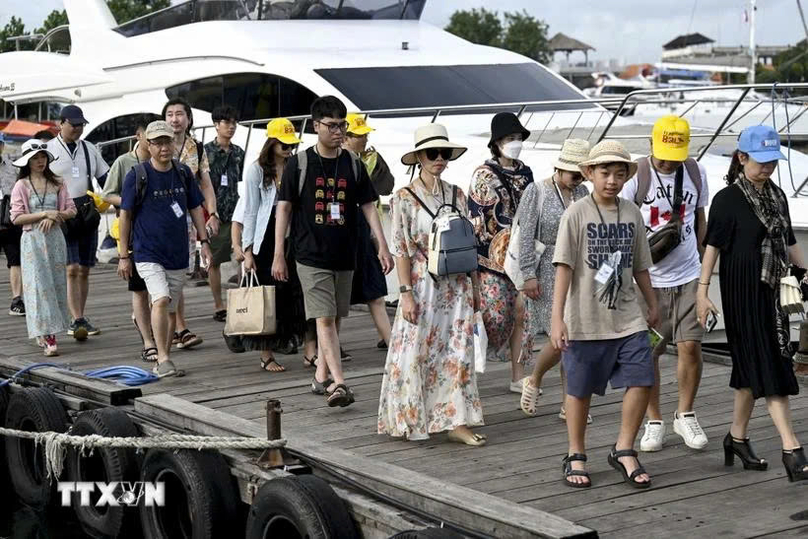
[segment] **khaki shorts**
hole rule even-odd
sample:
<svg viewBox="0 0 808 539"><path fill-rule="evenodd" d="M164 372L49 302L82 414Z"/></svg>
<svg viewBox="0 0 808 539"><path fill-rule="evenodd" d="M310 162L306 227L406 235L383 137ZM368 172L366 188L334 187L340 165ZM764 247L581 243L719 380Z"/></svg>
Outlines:
<svg viewBox="0 0 808 539"><path fill-rule="evenodd" d="M210 238L210 247L212 254L212 264L217 266L230 261L232 248L231 233L231 229L232 223L228 222L221 222L218 234Z"/></svg>
<svg viewBox="0 0 808 539"><path fill-rule="evenodd" d="M136 269L145 283L152 303L164 297L169 298L168 312L175 313L182 294L186 278L186 269L174 270L167 270L159 264L148 262L136 263Z"/></svg>
<svg viewBox="0 0 808 539"><path fill-rule="evenodd" d="M698 277L691 282L675 287L654 289L658 303L658 312L660 321L655 329L661 334L663 338L654 351L656 355L663 353L668 342L678 343L691 341L696 342L701 342L704 335L704 330L698 322L696 304L698 285Z"/></svg>
<svg viewBox="0 0 808 539"><path fill-rule="evenodd" d="M345 271L338 271L318 268L296 263L297 272L303 290L306 319L345 317L349 315L353 270Z"/></svg>

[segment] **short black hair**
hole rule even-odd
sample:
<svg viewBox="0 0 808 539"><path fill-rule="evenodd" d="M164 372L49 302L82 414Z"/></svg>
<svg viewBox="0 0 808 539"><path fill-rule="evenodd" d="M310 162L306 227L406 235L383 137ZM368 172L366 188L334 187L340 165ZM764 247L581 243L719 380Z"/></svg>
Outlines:
<svg viewBox="0 0 808 539"><path fill-rule="evenodd" d="M217 107L213 109L212 114L212 121L215 123L225 120L231 120L238 121L239 119L238 111L232 106L226 104Z"/></svg>
<svg viewBox="0 0 808 539"><path fill-rule="evenodd" d="M338 118L347 118L347 109L343 102L338 98L334 96L321 96L314 101L311 106L311 115L313 121L318 121L325 117Z"/></svg>
<svg viewBox="0 0 808 539"><path fill-rule="evenodd" d="M162 119L165 120L166 113L168 108L173 105L182 105L184 108L189 120L188 130L189 134L193 126L193 119L191 107L188 101L181 97L175 97L169 99L164 106L162 110L161 115Z"/></svg>
<svg viewBox="0 0 808 539"><path fill-rule="evenodd" d="M38 139L44 141L48 141L54 139L55 137L51 131L47 130L41 130L35 133L33 138Z"/></svg>
<svg viewBox="0 0 808 539"><path fill-rule="evenodd" d="M139 114L134 117L133 125L135 133L139 130L145 131L149 124L153 121L155 115L151 114Z"/></svg>

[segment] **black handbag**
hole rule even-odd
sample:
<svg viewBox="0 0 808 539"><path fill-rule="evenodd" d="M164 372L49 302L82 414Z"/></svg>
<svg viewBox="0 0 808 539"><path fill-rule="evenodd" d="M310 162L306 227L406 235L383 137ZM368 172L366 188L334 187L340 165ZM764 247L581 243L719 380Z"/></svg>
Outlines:
<svg viewBox="0 0 808 539"><path fill-rule="evenodd" d="M676 172L674 188L674 199L671 201L660 181L660 187L671 205L672 212L672 216L669 222L651 235L648 239L653 263L655 264L662 260L680 244L682 240L682 222L681 209L683 198L683 167L680 166Z"/></svg>
<svg viewBox="0 0 808 539"><path fill-rule="evenodd" d="M100 223L101 217L95 205L93 198L88 195L85 195L74 199L77 211L75 218L65 221L63 228L66 235L72 238L88 233L95 233ZM83 142L79 142L83 150L85 159L87 175L88 185L92 186L91 166L87 146Z"/></svg>
<svg viewBox="0 0 808 539"><path fill-rule="evenodd" d="M10 216L11 204L11 199L10 195L4 195L0 201L0 230L6 230L10 229L14 226Z"/></svg>

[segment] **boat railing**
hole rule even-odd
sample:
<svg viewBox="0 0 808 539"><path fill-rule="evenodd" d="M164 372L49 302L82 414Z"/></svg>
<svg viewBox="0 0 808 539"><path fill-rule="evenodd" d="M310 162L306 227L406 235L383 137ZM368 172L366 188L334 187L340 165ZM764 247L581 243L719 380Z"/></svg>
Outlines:
<svg viewBox="0 0 808 539"><path fill-rule="evenodd" d="M691 133L691 139L707 139L696 157L701 159L719 137L737 137L738 133L729 130L753 111L764 105L771 109L761 123L767 123L780 106L796 105L801 108L788 122L776 127L781 134L785 133L793 137L808 137L808 132L792 132L791 128L808 110L808 102L803 99L793 97L785 99L777 96L788 90L808 90L808 83L772 83L768 84L745 84L697 87L639 89L623 96L610 98L553 100L488 104L441 106L387 109L375 109L359 111L368 118L431 116L431 123L446 115L483 113L500 110L513 110L520 118L526 113L531 114L525 122L529 124L534 114L547 114L548 118L534 140L534 148L543 142L554 120L560 115L575 115L574 121L564 123L563 130L568 130L565 138L570 138L575 132L586 114L597 114L598 118L591 126L587 125L588 133L584 138L598 142L605 139L624 140L648 139L649 134L612 133L616 121L623 113L637 107L652 105L691 104L678 115L684 118L700 104L715 103L724 103L728 105L728 110L715 130ZM240 125L248 128L245 151L249 149L251 136L255 127L267 124L273 118L262 118L240 121ZM286 117L299 125L299 133L302 137L312 116L306 114ZM739 93L737 98L723 96L709 97L703 93L738 89ZM194 126L197 138L204 142L208 131L215 126L211 125ZM130 141L130 150L132 137L124 137L99 143L100 147ZM773 96L769 99L752 98L748 95L754 90L768 92ZM734 118L738 107L745 102L753 105ZM802 190L808 188L808 177L793 196L798 196ZM596 136L598 129L605 117L609 119ZM698 96L688 99L684 96L697 92Z"/></svg>

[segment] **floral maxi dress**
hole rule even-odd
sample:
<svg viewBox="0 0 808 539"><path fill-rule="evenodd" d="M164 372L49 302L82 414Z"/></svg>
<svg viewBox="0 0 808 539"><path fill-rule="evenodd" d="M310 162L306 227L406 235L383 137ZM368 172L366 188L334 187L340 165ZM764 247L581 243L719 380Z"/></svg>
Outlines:
<svg viewBox="0 0 808 539"><path fill-rule="evenodd" d="M55 225L46 233L41 231L36 222L31 230L24 231L21 238L21 269L26 311L26 320L29 338L58 334L67 330L69 318L67 302L66 271L66 242L61 228ZM57 209L58 197L56 193L46 193L41 203L35 195L29 198L30 213Z"/></svg>
<svg viewBox="0 0 808 539"><path fill-rule="evenodd" d="M393 256L410 258L413 295L418 311L417 325L404 320L400 301L393 326L381 389L378 419L378 432L396 437L406 436L410 440L426 440L430 434L450 430L463 425L471 427L484 424L474 367L473 331L474 321L473 296L471 278L464 274L432 279L427 270L428 236L432 219L409 192L403 189L397 192L390 201L392 211L391 248ZM412 186L418 196L434 211L444 199L451 200L452 187L441 181L436 195L418 186ZM466 198L459 189L457 203L461 212L466 212Z"/></svg>

